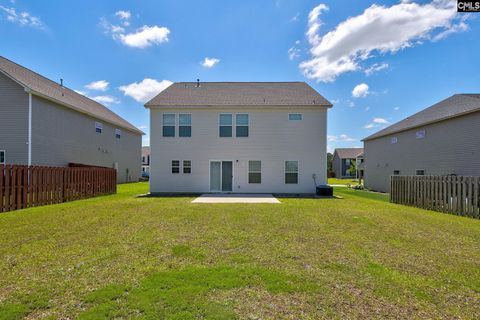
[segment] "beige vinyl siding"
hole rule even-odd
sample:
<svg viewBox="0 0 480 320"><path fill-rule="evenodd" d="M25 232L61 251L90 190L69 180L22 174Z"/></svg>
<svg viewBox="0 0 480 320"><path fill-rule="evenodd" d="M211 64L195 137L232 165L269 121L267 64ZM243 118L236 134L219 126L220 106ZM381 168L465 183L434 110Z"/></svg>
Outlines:
<svg viewBox="0 0 480 320"><path fill-rule="evenodd" d="M326 108L317 106L310 108L247 108L243 107L207 108L150 109L151 129L151 178L150 182L151 192L209 192L209 160L224 160L233 161L233 192L257 193L262 192L287 193L315 193L315 187L312 174L316 175L317 184L326 184ZM162 113L186 113L192 113L192 138L179 138L177 133L175 138L162 138ZM249 137L235 138L235 125L233 129L233 137L219 137L219 116L222 112L234 114L233 123L235 123L235 114L249 114ZM284 164L286 160L299 161L299 184L284 184ZM248 184L248 164L249 160L262 161L262 180L260 184ZM192 160L192 173L171 175L171 160ZM303 114L303 121L288 121L288 114L293 112Z"/></svg>
<svg viewBox="0 0 480 320"><path fill-rule="evenodd" d="M6 164L13 164L26 165L28 161L28 95L25 91L24 88L0 72L0 150L6 150Z"/></svg>
<svg viewBox="0 0 480 320"><path fill-rule="evenodd" d="M370 189L389 193L389 180L395 169L399 170L401 175L414 175L417 169L424 169L426 175L446 175L451 174L480 176L480 112L474 113L394 134L364 142L365 152L365 185ZM425 130L425 138L417 139L415 132ZM392 137L396 137L399 141L393 145L391 142Z"/></svg>
<svg viewBox="0 0 480 320"><path fill-rule="evenodd" d="M36 165L65 166L69 163L78 163L97 166L114 167L116 162L118 163L118 182L138 181L141 169L141 135L110 124L106 122L72 110L48 100L34 96L32 112L32 163ZM103 124L102 134L96 133L95 122L99 122ZM121 129L121 138L117 139L115 135L115 129Z"/></svg>

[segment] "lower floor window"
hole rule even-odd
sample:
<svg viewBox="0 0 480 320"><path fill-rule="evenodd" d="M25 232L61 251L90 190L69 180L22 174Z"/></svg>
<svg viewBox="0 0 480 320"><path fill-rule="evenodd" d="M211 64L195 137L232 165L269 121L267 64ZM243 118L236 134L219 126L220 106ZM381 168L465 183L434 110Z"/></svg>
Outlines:
<svg viewBox="0 0 480 320"><path fill-rule="evenodd" d="M425 170L421 169L417 169L416 171L416 175L420 175L421 176L425 175Z"/></svg>
<svg viewBox="0 0 480 320"><path fill-rule="evenodd" d="M183 163L183 173L186 174L190 174L191 172L191 161L189 160L184 160Z"/></svg>
<svg viewBox="0 0 480 320"><path fill-rule="evenodd" d="M400 171L398 170L394 170L393 173L395 175L400 175Z"/></svg>
<svg viewBox="0 0 480 320"><path fill-rule="evenodd" d="M261 182L261 161L248 161L248 169L249 167L248 176L248 183L251 184L260 184Z"/></svg>
<svg viewBox="0 0 480 320"><path fill-rule="evenodd" d="M6 154L5 150L0 150L0 164L5 164L6 160Z"/></svg>
<svg viewBox="0 0 480 320"><path fill-rule="evenodd" d="M177 174L180 173L180 161L178 160L172 160L172 164L171 169L173 174Z"/></svg>
<svg viewBox="0 0 480 320"><path fill-rule="evenodd" d="M298 184L298 161L285 161L285 183L288 184Z"/></svg>

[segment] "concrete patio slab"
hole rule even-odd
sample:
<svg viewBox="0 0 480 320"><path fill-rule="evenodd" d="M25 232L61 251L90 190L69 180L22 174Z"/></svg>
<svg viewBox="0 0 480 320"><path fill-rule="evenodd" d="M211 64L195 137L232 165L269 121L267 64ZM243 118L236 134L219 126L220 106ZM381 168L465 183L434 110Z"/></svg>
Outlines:
<svg viewBox="0 0 480 320"><path fill-rule="evenodd" d="M280 201L271 194L204 194L199 197L193 200L192 203L280 203Z"/></svg>

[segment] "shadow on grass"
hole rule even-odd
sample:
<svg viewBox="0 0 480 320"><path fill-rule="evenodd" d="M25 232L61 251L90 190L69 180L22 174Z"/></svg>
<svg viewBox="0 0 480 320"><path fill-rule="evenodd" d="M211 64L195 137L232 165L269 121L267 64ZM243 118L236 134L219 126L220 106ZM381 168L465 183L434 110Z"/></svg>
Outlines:
<svg viewBox="0 0 480 320"><path fill-rule="evenodd" d="M232 305L215 302L209 299L209 294L215 290L228 290L246 287L261 287L273 293L309 292L318 290L317 285L294 276L259 268L243 268L221 267L209 268L194 267L181 270L175 270L156 273L147 277L136 286L111 285L91 293L85 299L88 309L80 315L79 319L103 319L140 317L144 319L237 319Z"/></svg>

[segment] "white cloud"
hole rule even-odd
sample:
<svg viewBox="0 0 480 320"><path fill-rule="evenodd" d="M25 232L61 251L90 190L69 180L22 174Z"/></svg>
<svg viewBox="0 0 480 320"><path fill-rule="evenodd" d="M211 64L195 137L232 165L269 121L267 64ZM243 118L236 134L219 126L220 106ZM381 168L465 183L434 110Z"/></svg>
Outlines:
<svg viewBox="0 0 480 320"><path fill-rule="evenodd" d="M365 107L365 111L369 111L371 108L372 107L369 106Z"/></svg>
<svg viewBox="0 0 480 320"><path fill-rule="evenodd" d="M347 100L349 108L350 107L351 108L355 107L355 103L353 101Z"/></svg>
<svg viewBox="0 0 480 320"><path fill-rule="evenodd" d="M389 124L391 123L387 120L383 118L379 117L374 117L376 118L373 118L372 122L365 125L364 127L365 129L369 129L377 127L384 126Z"/></svg>
<svg viewBox="0 0 480 320"><path fill-rule="evenodd" d="M108 88L109 84L110 83L105 80L101 80L97 81L94 81L84 86L88 89L91 90L106 91Z"/></svg>
<svg viewBox="0 0 480 320"><path fill-rule="evenodd" d="M398 107L394 107L394 110L397 111L401 108Z"/></svg>
<svg viewBox="0 0 480 320"><path fill-rule="evenodd" d="M145 103L151 99L166 88L172 84L172 82L168 80L163 80L159 81L154 79L146 78L140 82L136 82L126 85L120 87L119 89L123 92L125 96L129 96L139 102Z"/></svg>
<svg viewBox="0 0 480 320"><path fill-rule="evenodd" d="M377 118L379 117L373 119L374 124L375 123L380 124L389 124L390 122L383 118Z"/></svg>
<svg viewBox="0 0 480 320"><path fill-rule="evenodd" d="M151 26L144 25L144 26L131 32L127 32L126 27L131 26L129 21L131 14L129 11L118 11L114 14L122 20L121 24L112 24L107 19L103 18L100 19L100 24L104 29L106 34L110 34L112 38L127 46L135 48L140 48L142 49L154 45L158 45L169 41L168 36L171 32L168 28L155 25Z"/></svg>
<svg viewBox="0 0 480 320"><path fill-rule="evenodd" d="M123 20L129 20L131 16L131 12L129 11L124 10L120 10L116 12L115 11L115 16L116 16Z"/></svg>
<svg viewBox="0 0 480 320"><path fill-rule="evenodd" d="M81 90L74 90L75 92L81 95L85 95L86 97L86 92Z"/></svg>
<svg viewBox="0 0 480 320"><path fill-rule="evenodd" d="M327 141L332 142L340 142L338 141L345 142L351 142L357 140L345 134L342 134L338 136L332 135L327 135Z"/></svg>
<svg viewBox="0 0 480 320"><path fill-rule="evenodd" d="M299 19L300 13L297 12L290 20L290 22L295 22L299 21Z"/></svg>
<svg viewBox="0 0 480 320"><path fill-rule="evenodd" d="M358 85L354 87L354 88L352 91L352 96L356 98L362 97L366 97L369 93L369 87L367 84L363 83L362 83Z"/></svg>
<svg viewBox="0 0 480 320"><path fill-rule="evenodd" d="M36 28L41 29L45 29L45 25L40 18L32 15L28 12L24 11L18 11L13 7L6 7L0 5L0 12L5 16L7 21L18 24L22 26L27 26Z"/></svg>
<svg viewBox="0 0 480 320"><path fill-rule="evenodd" d="M368 76L369 76L375 73L388 68L389 67L388 63L384 63L378 64L380 63L374 63L374 64L364 70L365 75Z"/></svg>
<svg viewBox="0 0 480 320"><path fill-rule="evenodd" d="M201 63L202 66L206 68L211 68L213 67L220 62L220 59L214 58L205 57L203 61Z"/></svg>
<svg viewBox="0 0 480 320"><path fill-rule="evenodd" d="M136 30L135 32L123 34L122 33L118 34L118 39L124 44L131 47L138 48L145 48L156 44L160 44L168 41L168 36L170 32L169 28L164 27L154 26L144 26L141 28Z"/></svg>
<svg viewBox="0 0 480 320"><path fill-rule="evenodd" d="M106 95L99 95L101 96L97 96L89 97L89 98L103 104L107 105L116 104L120 103L120 100L117 98L112 96Z"/></svg>
<svg viewBox="0 0 480 320"><path fill-rule="evenodd" d="M376 53L384 54L389 53L393 54L400 50L420 44L424 41L438 41L452 33L466 30L467 26L465 22L466 18L457 15L455 1L445 0L434 0L429 3L423 4L407 1L402 1L396 5L388 6L374 4L369 7L360 15L351 17L340 23L332 30L322 35L318 34L321 25L320 14L329 9L325 4L321 4L313 9L310 13L306 35L311 46L311 58L301 63L300 67L305 76L319 81L330 82L343 73L362 69L360 63L370 58Z"/></svg>

